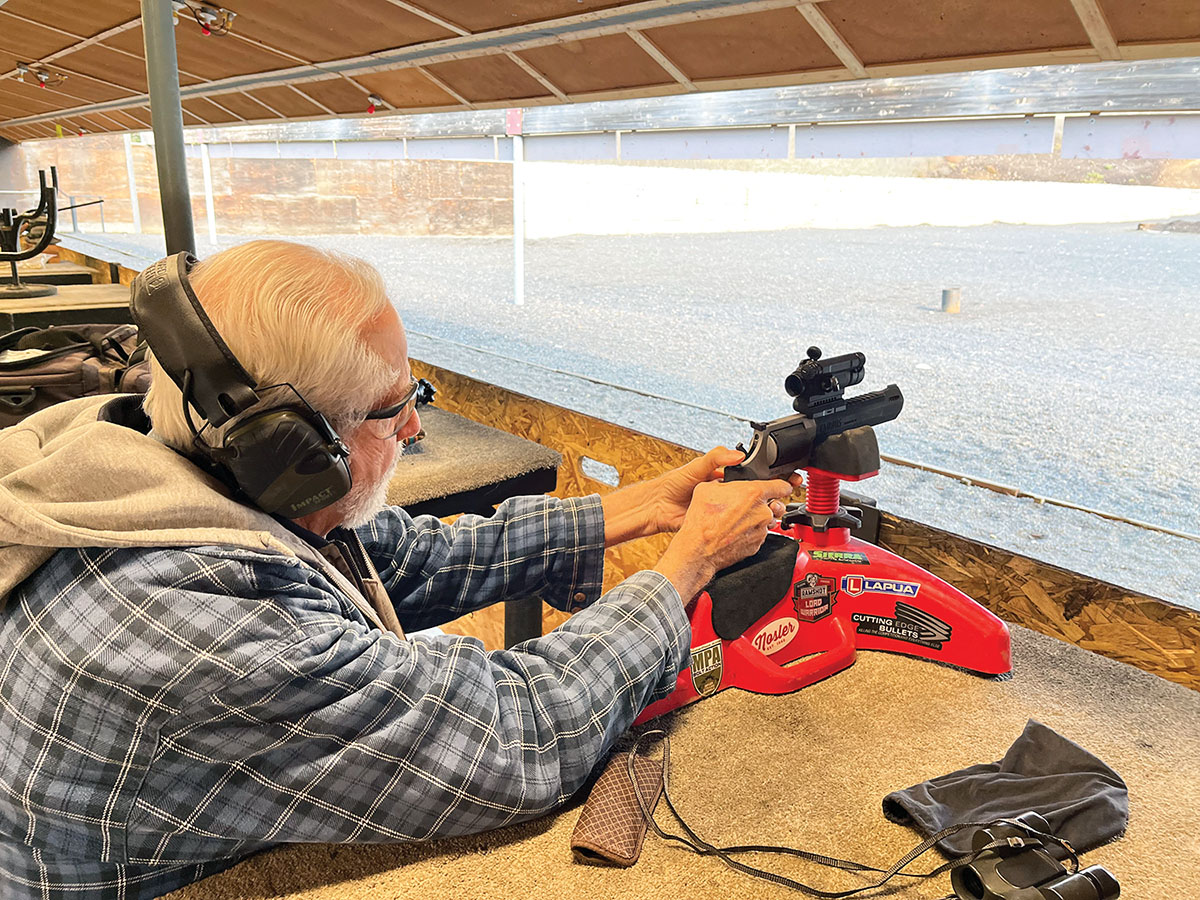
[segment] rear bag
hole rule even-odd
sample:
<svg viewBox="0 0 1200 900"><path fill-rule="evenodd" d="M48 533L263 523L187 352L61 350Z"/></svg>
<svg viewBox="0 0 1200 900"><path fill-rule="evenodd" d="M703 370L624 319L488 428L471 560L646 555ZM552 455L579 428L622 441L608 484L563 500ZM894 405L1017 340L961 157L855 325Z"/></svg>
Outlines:
<svg viewBox="0 0 1200 900"><path fill-rule="evenodd" d="M0 336L0 428L16 424L28 416L55 403L84 396L117 392L144 393L149 386L149 365L145 358L145 347L138 344L137 328L133 325L84 324L43 328L25 328Z"/></svg>

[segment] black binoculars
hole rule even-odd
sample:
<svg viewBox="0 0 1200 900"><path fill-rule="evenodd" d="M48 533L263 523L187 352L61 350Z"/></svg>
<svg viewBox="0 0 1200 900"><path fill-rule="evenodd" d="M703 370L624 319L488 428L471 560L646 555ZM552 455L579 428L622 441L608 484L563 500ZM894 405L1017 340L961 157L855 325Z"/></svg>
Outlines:
<svg viewBox="0 0 1200 900"><path fill-rule="evenodd" d="M1120 896L1120 887L1114 876L1102 866L1091 866L1073 873L1068 870L1051 850L1060 848L1038 837L1052 834L1048 821L1031 811L1018 817L1009 824L999 824L977 830L972 841L974 850L978 851L992 844L999 845L980 854L973 862L953 870L951 874L952 885L958 900L1114 900Z"/></svg>

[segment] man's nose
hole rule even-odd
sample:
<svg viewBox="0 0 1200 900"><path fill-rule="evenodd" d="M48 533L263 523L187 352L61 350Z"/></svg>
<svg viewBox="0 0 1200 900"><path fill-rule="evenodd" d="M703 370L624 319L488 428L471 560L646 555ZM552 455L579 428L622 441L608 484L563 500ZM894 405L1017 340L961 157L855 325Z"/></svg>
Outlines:
<svg viewBox="0 0 1200 900"><path fill-rule="evenodd" d="M401 430L397 433L396 438L399 441L403 441L417 434L421 428L421 424L419 414L414 410L409 420Z"/></svg>

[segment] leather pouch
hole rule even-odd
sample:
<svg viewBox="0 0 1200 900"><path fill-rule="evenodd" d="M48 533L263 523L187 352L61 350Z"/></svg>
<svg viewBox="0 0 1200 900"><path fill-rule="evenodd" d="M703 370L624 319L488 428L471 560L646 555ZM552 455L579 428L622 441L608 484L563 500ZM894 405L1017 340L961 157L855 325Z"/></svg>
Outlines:
<svg viewBox="0 0 1200 900"><path fill-rule="evenodd" d="M638 861L648 826L628 774L629 753L613 754L589 794L571 838L571 847L577 861L590 864L629 867ZM663 777L662 760L637 755L633 761L640 794L652 814L662 791Z"/></svg>

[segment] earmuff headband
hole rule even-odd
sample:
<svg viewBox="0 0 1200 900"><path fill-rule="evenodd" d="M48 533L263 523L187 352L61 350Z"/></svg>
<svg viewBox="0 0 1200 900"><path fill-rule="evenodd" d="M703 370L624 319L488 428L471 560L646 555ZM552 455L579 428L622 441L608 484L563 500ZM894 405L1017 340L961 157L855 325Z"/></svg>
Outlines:
<svg viewBox="0 0 1200 900"><path fill-rule="evenodd" d="M131 310L140 334L149 344L163 369L183 391L185 373L191 371L191 401L212 426L219 426L258 403L257 383L244 369L220 336L195 295L187 276L197 260L189 253L181 252L156 262L134 278L131 293Z"/></svg>

